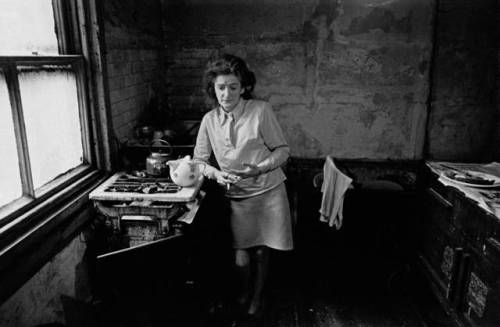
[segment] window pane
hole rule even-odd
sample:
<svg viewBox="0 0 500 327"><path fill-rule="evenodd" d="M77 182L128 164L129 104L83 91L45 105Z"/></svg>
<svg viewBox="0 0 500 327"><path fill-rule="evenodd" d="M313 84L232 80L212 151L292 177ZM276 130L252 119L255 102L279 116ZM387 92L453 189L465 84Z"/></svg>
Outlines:
<svg viewBox="0 0 500 327"><path fill-rule="evenodd" d="M36 53L45 55L58 54L58 46L52 6L52 0L0 0L0 55L29 55Z"/></svg>
<svg viewBox="0 0 500 327"><path fill-rule="evenodd" d="M22 190L20 177L19 164L17 153L12 115L7 86L4 76L0 70L0 156L1 160L0 169L0 206L4 205L14 200L22 195Z"/></svg>
<svg viewBox="0 0 500 327"><path fill-rule="evenodd" d="M83 153L76 80L75 75L69 68L56 68L52 67L30 68L25 67L20 69L19 80L26 130L30 160L32 169L33 183L36 189L63 173L83 163Z"/></svg>

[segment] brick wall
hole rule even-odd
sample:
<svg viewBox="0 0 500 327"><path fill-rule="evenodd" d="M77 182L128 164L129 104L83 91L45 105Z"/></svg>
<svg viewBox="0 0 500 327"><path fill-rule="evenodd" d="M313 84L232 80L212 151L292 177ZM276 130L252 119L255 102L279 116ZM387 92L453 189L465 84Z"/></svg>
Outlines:
<svg viewBox="0 0 500 327"><path fill-rule="evenodd" d="M181 118L199 118L201 114L209 107L205 102L205 98L202 89L202 79L204 68L209 59L216 51L210 49L200 48L191 48L180 51L173 51L171 47L167 45L167 60L164 80L168 97L168 103L173 116Z"/></svg>
<svg viewBox="0 0 500 327"><path fill-rule="evenodd" d="M134 128L142 120L149 105L156 95L161 69L159 65L160 57L159 51L146 49L126 49L124 50L112 50L107 53L109 95L113 121L113 126L116 137L120 140L132 137Z"/></svg>
<svg viewBox="0 0 500 327"><path fill-rule="evenodd" d="M117 140L121 141L132 138L136 125L157 123L158 119L153 114L157 115L157 111L161 110L162 98L164 94L162 78L164 62L161 20L161 5L160 0L137 1L131 0L106 0L103 6L106 58L108 76L109 102L111 108L113 129Z"/></svg>

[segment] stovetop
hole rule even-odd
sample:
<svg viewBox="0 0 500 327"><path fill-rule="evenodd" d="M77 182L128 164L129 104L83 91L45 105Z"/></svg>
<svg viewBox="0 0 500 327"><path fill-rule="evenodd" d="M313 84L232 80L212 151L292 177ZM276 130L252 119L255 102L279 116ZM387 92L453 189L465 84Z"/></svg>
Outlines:
<svg viewBox="0 0 500 327"><path fill-rule="evenodd" d="M90 193L89 197L91 200L110 201L142 201L146 200L168 202L188 202L194 200L200 188L203 181L202 177L198 180L196 184L190 187L181 187L172 182L169 178L145 177L138 177L126 172L118 172L112 176Z"/></svg>
<svg viewBox="0 0 500 327"><path fill-rule="evenodd" d="M164 178L157 178L137 177L126 174L122 174L109 185L103 192L112 192L139 193L144 194L167 193L176 193L180 191L182 187L175 184L170 179Z"/></svg>

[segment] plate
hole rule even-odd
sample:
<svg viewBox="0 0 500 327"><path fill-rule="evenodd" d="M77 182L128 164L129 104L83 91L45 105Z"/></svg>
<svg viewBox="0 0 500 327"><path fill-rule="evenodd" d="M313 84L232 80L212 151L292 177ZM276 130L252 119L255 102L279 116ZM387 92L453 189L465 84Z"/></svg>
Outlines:
<svg viewBox="0 0 500 327"><path fill-rule="evenodd" d="M458 184L471 187L488 188L500 187L500 177L493 175L485 173L474 171L466 171L460 172L450 171L446 171L442 173L442 177L448 180ZM479 181L485 181L485 183L477 183ZM488 181L494 181L491 183L486 183ZM467 181L468 178L471 181Z"/></svg>

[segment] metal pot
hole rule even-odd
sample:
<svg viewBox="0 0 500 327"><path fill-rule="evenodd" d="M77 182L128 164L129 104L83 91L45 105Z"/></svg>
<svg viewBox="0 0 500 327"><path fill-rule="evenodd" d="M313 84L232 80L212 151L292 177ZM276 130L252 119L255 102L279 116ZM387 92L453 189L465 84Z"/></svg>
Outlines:
<svg viewBox="0 0 500 327"><path fill-rule="evenodd" d="M151 140L153 133L153 127L149 126L139 126L135 128L135 136L137 140L138 140L143 144L148 144Z"/></svg>
<svg viewBox="0 0 500 327"><path fill-rule="evenodd" d="M162 152L161 150L153 151L151 147L151 154L147 157L146 162L146 171L148 175L159 177L167 177L169 174L169 167L167 164L168 161L172 159L171 156L173 149L167 141L159 139L160 140L155 140L155 145L157 141L163 144L162 148L168 149L167 152Z"/></svg>

